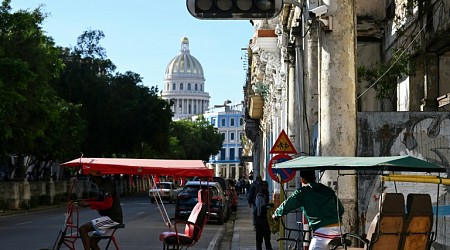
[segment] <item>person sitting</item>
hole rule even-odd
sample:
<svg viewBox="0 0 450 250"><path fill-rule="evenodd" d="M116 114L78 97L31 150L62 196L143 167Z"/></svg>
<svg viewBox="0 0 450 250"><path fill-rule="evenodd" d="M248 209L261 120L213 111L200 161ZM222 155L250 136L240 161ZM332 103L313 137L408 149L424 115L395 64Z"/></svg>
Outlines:
<svg viewBox="0 0 450 250"><path fill-rule="evenodd" d="M90 180L98 186L98 190L97 197L79 201L79 206L84 207L89 207L92 209L96 209L101 217L92 220L80 226L78 230L85 250L96 249L100 249L98 245L100 238L90 237L88 233L93 232L97 235L108 235L110 228L119 224L123 223L123 218L122 209L120 203L120 197L113 182L107 178L103 178L100 172L96 171L93 171L89 173Z"/></svg>

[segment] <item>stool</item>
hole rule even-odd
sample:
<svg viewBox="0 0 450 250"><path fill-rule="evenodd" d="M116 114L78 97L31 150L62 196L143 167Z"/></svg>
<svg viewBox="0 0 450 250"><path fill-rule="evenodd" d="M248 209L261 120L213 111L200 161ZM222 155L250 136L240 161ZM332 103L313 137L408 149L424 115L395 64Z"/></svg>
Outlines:
<svg viewBox="0 0 450 250"><path fill-rule="evenodd" d="M125 224L122 224L122 223L115 226L111 227L112 233L109 235L95 235L95 234L91 236L91 238L104 239L109 239L105 249L108 249L111 242L111 240L114 244L116 250L119 250L119 247L116 240L115 236L114 236L117 229L121 228L125 228Z"/></svg>

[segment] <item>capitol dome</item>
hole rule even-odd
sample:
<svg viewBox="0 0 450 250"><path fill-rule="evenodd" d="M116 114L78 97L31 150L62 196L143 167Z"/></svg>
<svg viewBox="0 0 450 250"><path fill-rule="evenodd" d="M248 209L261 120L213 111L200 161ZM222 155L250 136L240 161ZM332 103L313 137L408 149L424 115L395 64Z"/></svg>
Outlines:
<svg viewBox="0 0 450 250"><path fill-rule="evenodd" d="M165 74L163 91L161 93L161 98L168 101L173 104L171 108L174 114L173 120L178 120L205 113L209 105L209 101L210 97L208 92L205 92L205 81L203 69L199 61L189 53L189 41L187 37L183 37L181 40L181 53L170 61L167 66Z"/></svg>
<svg viewBox="0 0 450 250"><path fill-rule="evenodd" d="M190 54L189 47L189 41L187 37L183 37L181 40L181 54L173 58L169 63L166 69L165 76L166 79L177 78L181 77L186 78L191 78L204 79L203 69L199 61L195 57Z"/></svg>

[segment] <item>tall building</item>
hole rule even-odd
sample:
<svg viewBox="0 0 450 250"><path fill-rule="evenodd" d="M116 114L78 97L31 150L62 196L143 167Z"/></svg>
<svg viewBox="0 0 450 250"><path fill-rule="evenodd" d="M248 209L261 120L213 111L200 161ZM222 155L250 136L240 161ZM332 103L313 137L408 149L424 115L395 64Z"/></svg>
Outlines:
<svg viewBox="0 0 450 250"><path fill-rule="evenodd" d="M213 168L216 176L221 176L225 178L238 179L242 176L247 176L251 167L245 165L241 167L242 147L244 136L244 106L243 102L237 103L231 103L230 101L226 101L223 105L217 105L207 110L204 114L204 118L217 128L220 133L224 135L224 143L219 153L212 156L207 164L208 166Z"/></svg>
<svg viewBox="0 0 450 250"><path fill-rule="evenodd" d="M175 57L168 63L165 74L163 91L160 96L165 100L173 102L172 109L174 114L173 121L189 118L196 119L197 116L202 115L207 120L223 134L225 139L220 153L211 157L207 165L213 168L216 176L237 179L241 176L248 176L248 170L252 168L248 166L240 166L242 153L242 139L244 135L244 102L234 103L227 101L222 105L216 105L209 108L209 93L205 92L205 81L203 69L200 63L195 57L191 55L189 48L189 41L187 37L181 38L181 47L180 54Z"/></svg>
<svg viewBox="0 0 450 250"><path fill-rule="evenodd" d="M180 54L173 58L166 67L163 90L161 95L164 100L171 101L173 102L172 110L174 114L173 120L178 120L200 114L204 113L208 107L210 98L209 93L205 92L205 81L203 69L199 61L195 57L190 54L189 45L189 41L187 37L183 37L181 40L181 47Z"/></svg>

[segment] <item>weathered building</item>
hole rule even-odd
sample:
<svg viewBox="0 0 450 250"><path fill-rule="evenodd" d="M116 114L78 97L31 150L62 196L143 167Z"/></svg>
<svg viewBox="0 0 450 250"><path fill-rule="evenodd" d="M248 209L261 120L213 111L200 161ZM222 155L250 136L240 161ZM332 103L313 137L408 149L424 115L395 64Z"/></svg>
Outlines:
<svg viewBox="0 0 450 250"><path fill-rule="evenodd" d="M448 83L450 68L450 0L437 1L385 0L363 1L336 0L332 1L287 1L280 16L271 20L253 21L255 32L249 44L249 67L247 84L245 89L246 113L246 134L253 142L253 160L254 172L265 175L271 155L269 151L281 130L285 130L299 153L311 155L379 156L407 154L422 158L449 168L450 151L449 100L450 87ZM340 185L341 196L346 206L345 222L347 230L365 232L372 219L377 196L382 189L374 177L346 178ZM439 228L434 249L443 249L450 247L450 240L445 234L448 227L446 209L449 205L447 188L442 186L438 193L437 185L417 184L412 189L402 183L405 188L402 193L425 190L437 198L442 209L438 217ZM327 11L316 16L308 10L322 5L326 6ZM335 175L331 174L324 179L333 180ZM392 191L390 184L386 183L386 189Z"/></svg>

